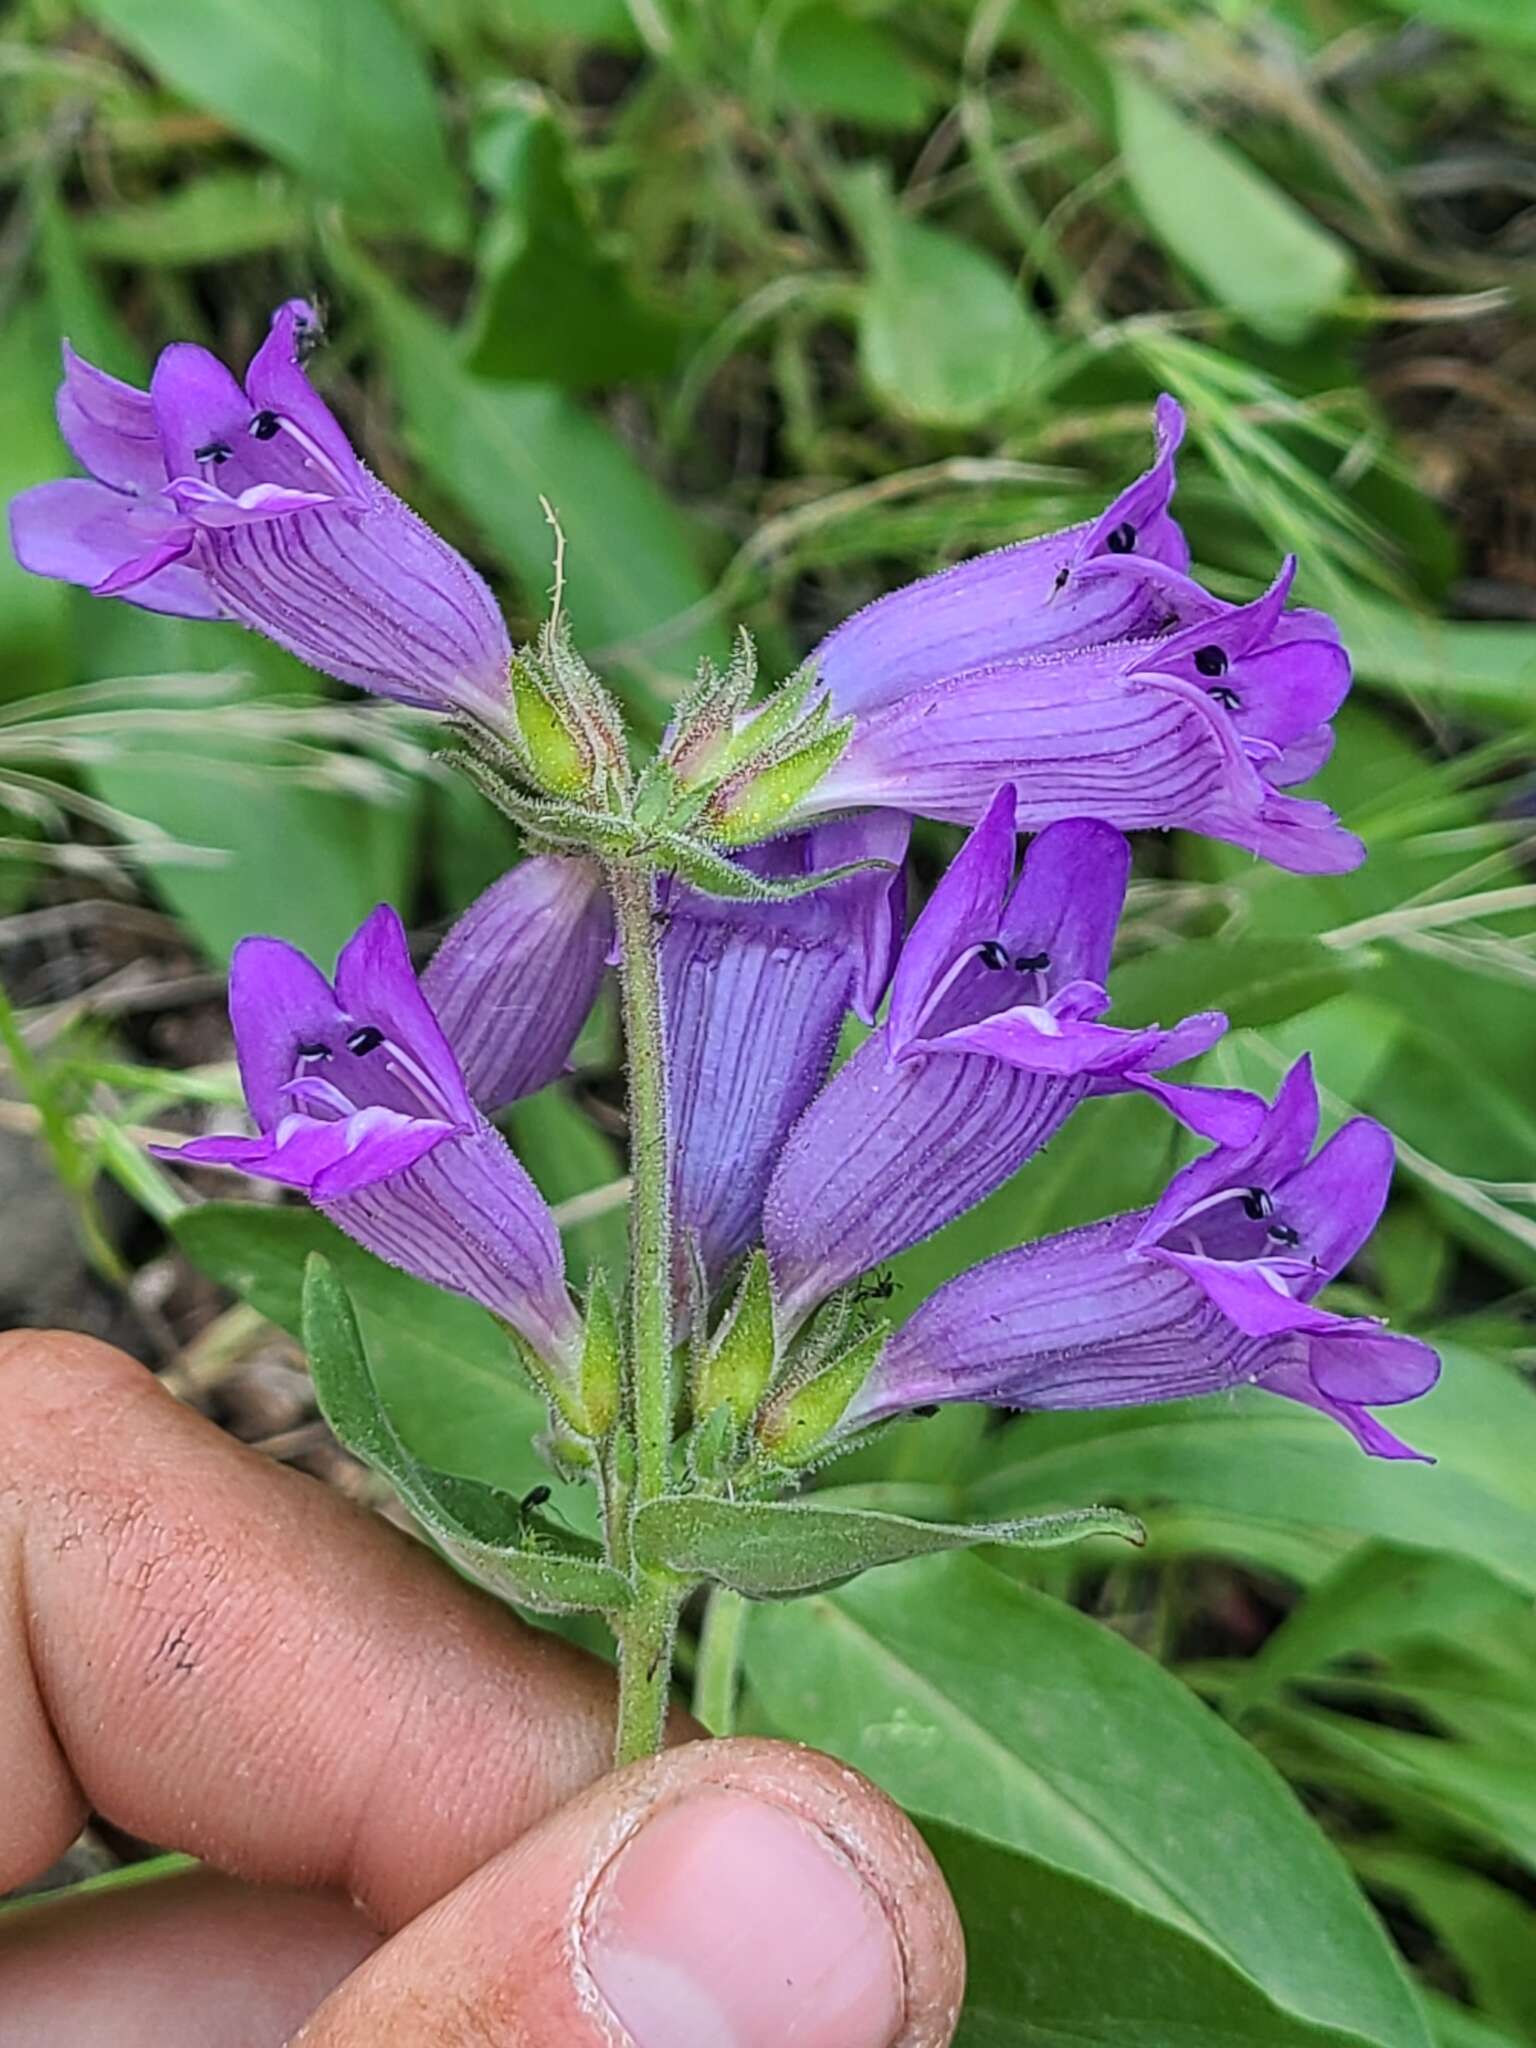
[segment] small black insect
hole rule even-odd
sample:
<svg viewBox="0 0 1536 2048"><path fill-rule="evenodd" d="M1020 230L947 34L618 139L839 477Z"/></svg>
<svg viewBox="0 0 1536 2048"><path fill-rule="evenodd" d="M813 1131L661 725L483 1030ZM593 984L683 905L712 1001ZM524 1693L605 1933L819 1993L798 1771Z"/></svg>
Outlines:
<svg viewBox="0 0 1536 2048"><path fill-rule="evenodd" d="M300 1042L297 1048L297 1055L300 1059L309 1060L327 1059L331 1057L331 1048L322 1042Z"/></svg>
<svg viewBox="0 0 1536 2048"><path fill-rule="evenodd" d="M1209 645L1196 650L1193 659L1198 673L1207 678L1219 678L1227 673L1229 666L1228 656L1223 649L1215 645Z"/></svg>
<svg viewBox="0 0 1536 2048"><path fill-rule="evenodd" d="M263 409L256 414L250 423L249 431L252 437L260 441L266 441L275 437L280 430L281 422L279 415L271 409Z"/></svg>
<svg viewBox="0 0 1536 2048"><path fill-rule="evenodd" d="M1245 1214L1252 1220L1264 1220L1274 1215L1274 1204L1272 1196L1263 1188L1251 1188L1242 1195L1242 1206Z"/></svg>
<svg viewBox="0 0 1536 2048"><path fill-rule="evenodd" d="M1067 583L1071 574L1069 565L1063 565L1057 572L1053 585L1053 594L1059 592Z"/></svg>
<svg viewBox="0 0 1536 2048"><path fill-rule="evenodd" d="M216 465L221 464L230 458L232 451L228 443L220 439L214 439L194 450L194 459L198 462L210 462Z"/></svg>
<svg viewBox="0 0 1536 2048"><path fill-rule="evenodd" d="M1050 954L1044 950L1029 954L1022 954L1015 957L1013 964L1016 970L1022 972L1046 972L1050 966Z"/></svg>
<svg viewBox="0 0 1536 2048"><path fill-rule="evenodd" d="M552 1488L546 1484L540 1484L529 1490L521 1499L520 1506L521 1513L526 1514L547 1504L552 1496Z"/></svg>
<svg viewBox="0 0 1536 2048"><path fill-rule="evenodd" d="M657 908L651 911L651 921L654 928L659 932L663 932L668 929L674 918L674 913L666 909Z"/></svg>
<svg viewBox="0 0 1536 2048"><path fill-rule="evenodd" d="M295 324L293 338L295 360L301 365L309 359L324 340L324 323L317 310L315 318L299 320Z"/></svg>
<svg viewBox="0 0 1536 2048"><path fill-rule="evenodd" d="M1237 692L1224 686L1220 686L1207 693L1212 700L1233 711L1238 710L1241 706L1241 700Z"/></svg>
<svg viewBox="0 0 1536 2048"><path fill-rule="evenodd" d="M1299 1233L1291 1226L1278 1221L1270 1224L1267 1234L1270 1239L1288 1247L1295 1247L1300 1243Z"/></svg>
<svg viewBox="0 0 1536 2048"><path fill-rule="evenodd" d="M349 1035L346 1041L347 1050L355 1055L366 1055L384 1043L384 1034L378 1027L370 1025L361 1028Z"/></svg>
<svg viewBox="0 0 1536 2048"><path fill-rule="evenodd" d="M897 1284L893 1274L887 1268L879 1270L873 1278L865 1281L854 1294L853 1301L857 1303L889 1300L894 1296Z"/></svg>
<svg viewBox="0 0 1536 2048"><path fill-rule="evenodd" d="M1122 522L1107 535L1105 544L1109 551L1116 554L1127 554L1135 550L1137 535L1135 526L1129 522Z"/></svg>
<svg viewBox="0 0 1536 2048"><path fill-rule="evenodd" d="M919 1418L928 1419L936 1416L939 1412L939 1404L926 1404L915 1407L910 1411L912 1415Z"/></svg>
<svg viewBox="0 0 1536 2048"><path fill-rule="evenodd" d="M980 962L990 969L1000 970L1008 966L1008 955L1000 940L990 940L981 944L977 950Z"/></svg>

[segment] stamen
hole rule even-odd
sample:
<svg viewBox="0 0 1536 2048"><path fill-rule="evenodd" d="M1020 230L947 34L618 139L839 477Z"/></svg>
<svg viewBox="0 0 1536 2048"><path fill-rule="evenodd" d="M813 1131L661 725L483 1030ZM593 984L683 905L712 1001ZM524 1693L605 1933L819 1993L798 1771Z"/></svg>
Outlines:
<svg viewBox="0 0 1536 2048"><path fill-rule="evenodd" d="M1228 656L1220 646L1208 645L1197 650L1193 658L1198 673L1208 678L1219 678L1227 673L1229 666Z"/></svg>
<svg viewBox="0 0 1536 2048"><path fill-rule="evenodd" d="M347 1050L354 1055L363 1056L375 1050L386 1041L384 1034L378 1027L370 1025L359 1029L351 1034L346 1041Z"/></svg>
<svg viewBox="0 0 1536 2048"><path fill-rule="evenodd" d="M1272 1196L1264 1189L1255 1187L1246 1191L1242 1198L1242 1204L1245 1214L1252 1220L1263 1220L1274 1215L1274 1204Z"/></svg>
<svg viewBox="0 0 1536 2048"><path fill-rule="evenodd" d="M1211 699L1229 710L1235 711L1241 708L1241 700L1238 694L1230 688L1222 686L1207 692Z"/></svg>
<svg viewBox="0 0 1536 2048"><path fill-rule="evenodd" d="M1045 950L1030 954L1022 954L1015 957L1013 964L1017 971L1043 973L1050 969L1050 955Z"/></svg>
<svg viewBox="0 0 1536 2048"><path fill-rule="evenodd" d="M218 465L228 460L232 452L229 444L220 439L215 439L194 450L194 460L198 462L209 462Z"/></svg>
<svg viewBox="0 0 1536 2048"><path fill-rule="evenodd" d="M332 1056L330 1047L322 1042L301 1042L296 1049L297 1057L302 1060L312 1060L327 1059Z"/></svg>
<svg viewBox="0 0 1536 2048"><path fill-rule="evenodd" d="M1107 535L1105 545L1112 554L1127 554L1134 551L1137 537L1136 528L1129 522L1122 522Z"/></svg>
<svg viewBox="0 0 1536 2048"><path fill-rule="evenodd" d="M1297 1247L1300 1242L1299 1234L1293 1227L1281 1222L1272 1222L1268 1228L1267 1235L1271 1240L1288 1247Z"/></svg>
<svg viewBox="0 0 1536 2048"><path fill-rule="evenodd" d="M990 940L981 944L977 950L977 956L983 965L992 970L1000 970L1008 966L1008 956L1000 941Z"/></svg>
<svg viewBox="0 0 1536 2048"><path fill-rule="evenodd" d="M263 409L256 414L250 422L249 431L252 437L260 441L267 441L276 437L283 423L279 415L271 409Z"/></svg>

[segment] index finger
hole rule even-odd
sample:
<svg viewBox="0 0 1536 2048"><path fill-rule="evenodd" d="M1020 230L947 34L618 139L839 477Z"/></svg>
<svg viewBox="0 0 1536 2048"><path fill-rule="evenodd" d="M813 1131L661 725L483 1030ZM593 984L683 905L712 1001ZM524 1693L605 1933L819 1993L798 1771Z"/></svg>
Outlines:
<svg viewBox="0 0 1536 2048"><path fill-rule="evenodd" d="M170 1398L133 1360L85 1337L23 1332L0 1338L0 1767L10 1795L0 1806L0 1891L53 1862L93 1808L122 1828L256 1881L336 1886L360 1900L384 1927L398 1926L606 1768L612 1737L611 1680L602 1667L556 1638L533 1630L453 1575L420 1545L311 1480L249 1452Z"/></svg>

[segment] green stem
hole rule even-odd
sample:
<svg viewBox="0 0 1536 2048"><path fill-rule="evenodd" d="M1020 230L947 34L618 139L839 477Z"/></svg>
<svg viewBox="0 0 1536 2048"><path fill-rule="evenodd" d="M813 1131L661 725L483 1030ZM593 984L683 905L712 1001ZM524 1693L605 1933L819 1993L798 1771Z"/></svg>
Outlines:
<svg viewBox="0 0 1536 2048"><path fill-rule="evenodd" d="M620 974L628 1077L631 1175L629 1418L634 1444L634 1478L623 1507L626 1516L667 1491L673 1424L672 1256L664 1032L651 872L639 864L615 863L608 872L620 943ZM619 1655L620 1693L616 1762L626 1763L660 1748L669 1688L679 1590L670 1577L640 1569L632 1572L638 1590L634 1606L613 1620Z"/></svg>
<svg viewBox="0 0 1536 2048"><path fill-rule="evenodd" d="M747 1616L747 1602L740 1594L718 1585L710 1594L699 1636L693 1695L693 1714L712 1735L723 1736L734 1733L737 1691Z"/></svg>

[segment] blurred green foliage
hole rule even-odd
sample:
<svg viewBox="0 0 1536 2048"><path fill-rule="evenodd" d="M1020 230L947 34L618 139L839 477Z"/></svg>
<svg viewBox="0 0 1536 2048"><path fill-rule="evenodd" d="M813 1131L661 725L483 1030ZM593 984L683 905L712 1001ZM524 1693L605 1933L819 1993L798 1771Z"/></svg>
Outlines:
<svg viewBox="0 0 1536 2048"><path fill-rule="evenodd" d="M1083 516L1144 460L1150 398L1171 388L1192 414L1178 509L1213 586L1246 595L1296 550L1306 597L1340 616L1362 683L1320 787L1372 849L1359 875L1305 881L1189 840L1142 846L1116 997L1129 1019L1219 1002L1239 1026L1212 1070L1264 1086L1312 1046L1332 1119L1369 1110L1398 1133L1402 1172L1382 1233L1349 1278L1351 1301L1448 1340L1446 1380L1407 1430L1440 1458L1433 1470L1375 1467L1326 1424L1261 1397L1117 1414L911 1424L825 1478L895 1511L1002 1517L1106 1499L1145 1516L1147 1554L928 1560L794 1607L754 1609L746 1634L747 1719L839 1750L909 1801L952 1875L976 1951L966 2045L1193 2040L1339 2048L1535 2044L1536 1412L1527 1378L1536 1258L1536 749L1536 453L1531 404L1536 27L1508 0L146 0L16 0L1 27L0 484L7 494L63 467L48 416L58 334L125 376L179 335L243 356L282 296L318 293L334 337L316 372L378 470L485 567L520 629L541 617L554 571L549 506L568 539L564 601L583 645L653 731L680 684L746 620L776 673L856 604L950 559ZM326 953L380 896L425 919L452 912L510 856L502 828L438 776L420 723L342 696L234 629L160 621L25 576L0 560L0 926L34 1060L15 1063L72 1189L108 1170L163 1222L181 1203L135 1135L190 1093L230 1100L227 1074L158 1078L30 1003L25 910L139 894L173 912L185 946L217 963L254 926ZM380 1271L308 1216L215 1208L176 1219L188 1254L290 1330L317 1230L349 1283L402 1433L421 1457L511 1487L538 1477L484 1317ZM1012 1187L897 1264L897 1309L994 1248L1150 1197L1181 1155L1165 1118L1130 1099L1087 1110ZM573 1264L616 1260L623 1237L610 1123L611 1035L598 1019L567 1083L516 1112L515 1139L552 1200L571 1203ZM1351 1878L1270 1767L1296 1786L1353 1867ZM1423 2015L1359 1889L1416 1971Z"/></svg>

